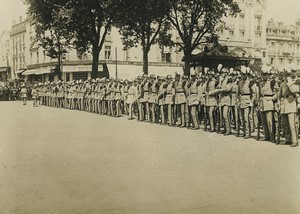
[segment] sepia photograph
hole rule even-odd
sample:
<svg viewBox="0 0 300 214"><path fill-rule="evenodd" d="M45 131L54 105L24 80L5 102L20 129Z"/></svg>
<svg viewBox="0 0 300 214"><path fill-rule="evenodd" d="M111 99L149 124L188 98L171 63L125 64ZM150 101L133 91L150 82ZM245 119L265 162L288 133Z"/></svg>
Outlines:
<svg viewBox="0 0 300 214"><path fill-rule="evenodd" d="M56 0L0 0L0 214L300 214L300 208L300 33L300 0Z"/></svg>

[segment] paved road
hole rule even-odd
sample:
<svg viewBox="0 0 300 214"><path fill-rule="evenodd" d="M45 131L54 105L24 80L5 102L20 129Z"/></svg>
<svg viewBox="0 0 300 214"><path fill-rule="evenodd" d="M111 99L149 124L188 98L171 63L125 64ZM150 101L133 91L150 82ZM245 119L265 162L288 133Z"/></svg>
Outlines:
<svg viewBox="0 0 300 214"><path fill-rule="evenodd" d="M300 213L300 149L287 146L278 146L265 142L258 142L253 139L247 140L230 136L226 137L201 130L195 131L129 121L124 118L112 118L89 113L44 107L33 108L31 103L25 107L19 102L0 102L0 213L25 214L46 214L50 213L65 214L108 214L112 213L125 214L160 214L239 213Z"/></svg>

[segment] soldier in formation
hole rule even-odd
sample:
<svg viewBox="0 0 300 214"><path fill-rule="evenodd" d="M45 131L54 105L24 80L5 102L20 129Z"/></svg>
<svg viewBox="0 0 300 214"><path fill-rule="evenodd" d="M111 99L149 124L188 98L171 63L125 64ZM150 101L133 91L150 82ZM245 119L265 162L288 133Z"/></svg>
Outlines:
<svg viewBox="0 0 300 214"><path fill-rule="evenodd" d="M189 77L176 74L174 78L170 75L164 76L147 75L139 76L133 80L108 79L104 78L71 81L67 82L60 81L51 83L47 82L36 85L34 95L41 105L59 108L64 108L83 111L115 117L127 115L130 121L135 118L139 121L197 130L201 127L206 131L227 135L234 135L248 139L255 136L260 140L260 133L264 135L264 140L279 144L288 144L294 147L298 145L299 124L298 109L300 105L300 75L293 69L288 69L276 71L266 67L259 72L255 72L244 66L233 68L227 68L220 65L216 70L207 68L201 74L193 74ZM284 143L279 140L284 137Z"/></svg>

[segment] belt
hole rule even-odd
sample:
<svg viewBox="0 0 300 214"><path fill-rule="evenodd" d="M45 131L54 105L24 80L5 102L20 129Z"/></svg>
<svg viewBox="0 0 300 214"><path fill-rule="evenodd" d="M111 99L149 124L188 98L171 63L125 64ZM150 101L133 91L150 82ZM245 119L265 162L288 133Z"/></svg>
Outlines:
<svg viewBox="0 0 300 214"><path fill-rule="evenodd" d="M116 94L121 94L121 92L116 92Z"/></svg>
<svg viewBox="0 0 300 214"><path fill-rule="evenodd" d="M167 95L172 95L172 93L167 93Z"/></svg>
<svg viewBox="0 0 300 214"><path fill-rule="evenodd" d="M241 96L250 96L252 94L241 94Z"/></svg>
<svg viewBox="0 0 300 214"><path fill-rule="evenodd" d="M260 95L263 97L273 97L275 95Z"/></svg>
<svg viewBox="0 0 300 214"><path fill-rule="evenodd" d="M192 93L189 95L198 95L198 93Z"/></svg>

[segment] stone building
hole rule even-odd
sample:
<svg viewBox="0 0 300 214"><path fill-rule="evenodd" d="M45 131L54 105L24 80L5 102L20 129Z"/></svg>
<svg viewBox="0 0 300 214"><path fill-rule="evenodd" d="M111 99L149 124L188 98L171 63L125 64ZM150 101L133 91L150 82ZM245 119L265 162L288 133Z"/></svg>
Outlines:
<svg viewBox="0 0 300 214"><path fill-rule="evenodd" d="M264 62L266 55L266 19L265 14L266 4L266 0L235 0L239 5L241 12L235 16L230 15L230 16L224 18L225 25L221 26L218 32L220 44L226 44L228 48L241 56L256 58L254 62L260 63L261 61Z"/></svg>
<svg viewBox="0 0 300 214"><path fill-rule="evenodd" d="M282 22L277 23L272 19L268 22L266 30L267 34L266 40L267 46L267 64L273 67L278 69L282 69L287 66L292 66L299 69L300 63L300 40L299 42L300 34L300 18L296 21L295 25L286 25Z"/></svg>

